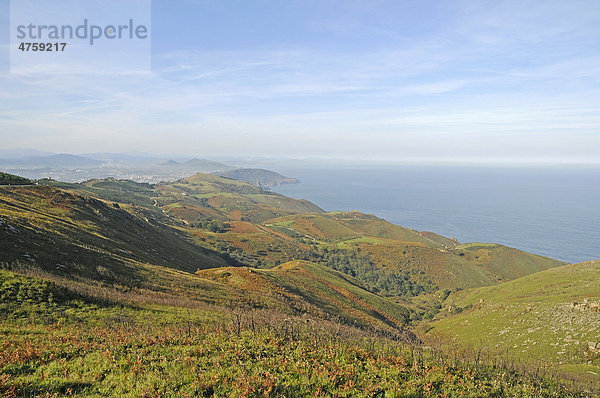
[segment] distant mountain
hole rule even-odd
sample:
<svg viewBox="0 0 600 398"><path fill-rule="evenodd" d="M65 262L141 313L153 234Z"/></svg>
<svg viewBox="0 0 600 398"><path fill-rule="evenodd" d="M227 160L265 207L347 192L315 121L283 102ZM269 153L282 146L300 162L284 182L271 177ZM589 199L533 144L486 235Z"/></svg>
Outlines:
<svg viewBox="0 0 600 398"><path fill-rule="evenodd" d="M55 154L51 152L40 151L35 149L27 148L14 148L12 149L0 149L0 159L11 158L16 158L36 156L47 156Z"/></svg>
<svg viewBox="0 0 600 398"><path fill-rule="evenodd" d="M192 159L181 163L182 166L188 168L195 168L199 172L209 173L212 172L223 171L232 169L232 167L225 164L214 161L203 159L194 158Z"/></svg>
<svg viewBox="0 0 600 398"><path fill-rule="evenodd" d="M179 162L171 159L167 161L160 163L159 167L172 171L176 171L184 174L188 176L197 173L211 173L227 171L233 169L233 167L222 163L205 159L193 158L186 161L181 161Z"/></svg>
<svg viewBox="0 0 600 398"><path fill-rule="evenodd" d="M173 166L171 167L177 166L181 166L181 163L177 162L173 160L169 160L167 161L158 165L163 166Z"/></svg>
<svg viewBox="0 0 600 398"><path fill-rule="evenodd" d="M6 159L0 159L0 167L9 168L7 167L18 168L84 168L99 167L104 162L92 159L86 157L68 154L56 154L58 155L42 156L34 156Z"/></svg>
<svg viewBox="0 0 600 398"><path fill-rule="evenodd" d="M138 182L155 183L163 181L173 181L190 176L198 172L203 173L222 172L234 169L234 167L214 161L195 158L183 161L178 158L169 160L165 157L133 153L89 153L81 155L62 154L43 156L35 156L4 158L0 158L0 171L11 173L34 179L52 178L58 181L73 182L81 182L92 179L99 179L111 177L119 179L126 179Z"/></svg>
<svg viewBox="0 0 600 398"><path fill-rule="evenodd" d="M162 158L156 156L141 154L117 153L87 153L78 155L88 158L100 161L109 164L127 166L153 166L163 160Z"/></svg>
<svg viewBox="0 0 600 398"><path fill-rule="evenodd" d="M287 177L275 172L269 170L253 168L245 168L241 169L238 169L222 172L211 173L220 176L246 182L261 188L268 188L285 184L295 184L300 182L295 178Z"/></svg>

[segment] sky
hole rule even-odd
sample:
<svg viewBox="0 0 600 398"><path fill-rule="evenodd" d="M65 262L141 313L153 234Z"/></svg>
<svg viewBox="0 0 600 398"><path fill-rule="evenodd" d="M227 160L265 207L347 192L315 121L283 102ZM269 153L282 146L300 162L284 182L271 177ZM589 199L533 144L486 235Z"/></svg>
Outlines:
<svg viewBox="0 0 600 398"><path fill-rule="evenodd" d="M7 0L0 0L0 50L0 148L21 147L68 153L135 151L213 157L224 156L311 157L392 161L442 159L461 161L516 160L587 163L600 163L600 2L596 1L446 1L220 0L152 0L151 70L110 72L102 68L65 69L24 74L10 73L7 60L10 14ZM119 63L118 54L106 60Z"/></svg>

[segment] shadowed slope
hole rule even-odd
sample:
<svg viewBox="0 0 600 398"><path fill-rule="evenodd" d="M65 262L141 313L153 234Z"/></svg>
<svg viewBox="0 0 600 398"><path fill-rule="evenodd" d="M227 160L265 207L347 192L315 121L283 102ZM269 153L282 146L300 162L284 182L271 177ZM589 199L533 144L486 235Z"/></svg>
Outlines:
<svg viewBox="0 0 600 398"><path fill-rule="evenodd" d="M106 273L126 273L127 264L134 262L144 262L176 268L192 272L204 267L227 265L225 258L212 251L193 244L185 233L169 225L166 218L147 210L105 202L94 198L45 186L0 188L0 248L2 252L2 261L11 262L16 261L27 262L45 269L66 272L79 272L76 267L82 267L95 274L99 266L108 269Z"/></svg>

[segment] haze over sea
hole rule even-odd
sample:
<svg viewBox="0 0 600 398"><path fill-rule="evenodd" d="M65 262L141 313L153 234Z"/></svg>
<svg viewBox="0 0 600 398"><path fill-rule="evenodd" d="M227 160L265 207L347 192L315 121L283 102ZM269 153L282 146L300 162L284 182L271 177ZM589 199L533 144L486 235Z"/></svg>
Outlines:
<svg viewBox="0 0 600 398"><path fill-rule="evenodd" d="M485 167L404 166L381 168L295 168L277 169L281 173L300 179L300 184L275 187L275 191L292 197L308 199L328 211L354 209L381 217L393 223L418 230L433 231L449 237L454 237L461 242L494 242L573 263L600 258L600 167Z"/></svg>

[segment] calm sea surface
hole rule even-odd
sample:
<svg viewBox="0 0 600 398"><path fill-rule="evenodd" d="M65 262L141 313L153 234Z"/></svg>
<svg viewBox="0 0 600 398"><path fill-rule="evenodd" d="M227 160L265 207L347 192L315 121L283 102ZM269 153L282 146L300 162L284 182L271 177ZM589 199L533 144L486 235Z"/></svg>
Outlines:
<svg viewBox="0 0 600 398"><path fill-rule="evenodd" d="M285 168L276 171L302 180L301 184L276 187L276 191L291 197L308 199L328 211L353 209L376 215L396 224L420 230L433 231L463 242L495 242L570 262L578 262L600 258L600 168L484 168L415 166L391 168L333 169Z"/></svg>

